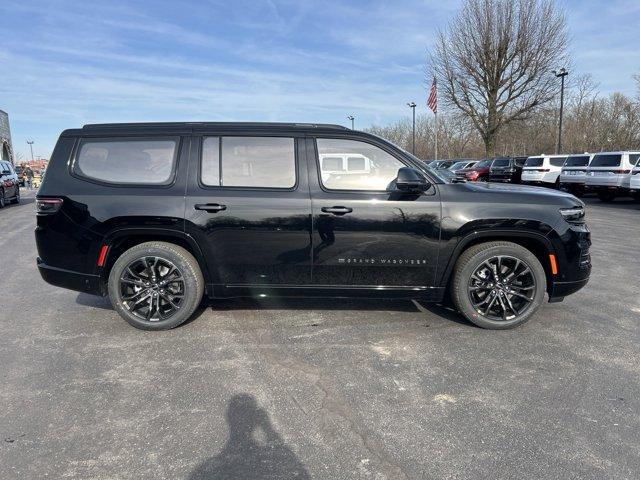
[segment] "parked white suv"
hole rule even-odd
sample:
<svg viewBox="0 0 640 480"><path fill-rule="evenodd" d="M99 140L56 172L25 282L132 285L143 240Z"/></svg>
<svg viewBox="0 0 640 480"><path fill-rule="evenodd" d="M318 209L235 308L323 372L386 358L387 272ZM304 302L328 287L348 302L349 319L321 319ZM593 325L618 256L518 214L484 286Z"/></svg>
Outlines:
<svg viewBox="0 0 640 480"><path fill-rule="evenodd" d="M640 152L636 151L604 152L595 154L587 169L586 188L597 193L599 198L603 201L610 201L619 196L627 195L630 191L631 171L640 158Z"/></svg>
<svg viewBox="0 0 640 480"><path fill-rule="evenodd" d="M634 168L632 169L630 181L630 186L631 194L635 199L640 201L640 158L639 158Z"/></svg>
<svg viewBox="0 0 640 480"><path fill-rule="evenodd" d="M565 155L542 155L540 156L528 157L525 162L522 174L522 184L538 184L549 187L555 188L559 188L559 178L563 164L568 157Z"/></svg>
<svg viewBox="0 0 640 480"><path fill-rule="evenodd" d="M561 170L560 177L560 187L575 195L580 196L584 193L587 168L592 157L592 155L586 154L577 154L568 156Z"/></svg>

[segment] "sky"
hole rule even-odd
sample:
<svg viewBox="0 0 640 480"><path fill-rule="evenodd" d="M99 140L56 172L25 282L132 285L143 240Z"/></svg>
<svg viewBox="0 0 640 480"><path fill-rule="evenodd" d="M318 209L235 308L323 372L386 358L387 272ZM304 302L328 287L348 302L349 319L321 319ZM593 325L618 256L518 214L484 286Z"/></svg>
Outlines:
<svg viewBox="0 0 640 480"><path fill-rule="evenodd" d="M276 121L350 124L347 115L354 114L356 128L390 123L410 114L406 102L417 101L419 114L427 114L425 60L438 28L444 28L461 6L459 1L416 0L376 1L235 0L163 1L66 1L1 0L0 5L0 108L9 113L15 151L30 159L26 139L34 140L34 155L48 158L60 131L90 123L148 121ZM617 91L632 95L636 92L632 75L640 72L640 0L561 0L557 3L566 13L571 41L572 74L591 74L604 95Z"/></svg>

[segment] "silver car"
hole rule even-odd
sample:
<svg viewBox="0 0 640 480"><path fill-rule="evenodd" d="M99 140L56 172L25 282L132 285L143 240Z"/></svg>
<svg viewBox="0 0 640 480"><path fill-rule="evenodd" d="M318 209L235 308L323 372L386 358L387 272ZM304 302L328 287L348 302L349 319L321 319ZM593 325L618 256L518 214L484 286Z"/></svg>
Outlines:
<svg viewBox="0 0 640 480"><path fill-rule="evenodd" d="M612 201L618 196L628 195L630 191L631 171L640 158L640 152L636 151L622 151L620 152L606 152L595 154L587 169L586 183L585 183L587 190L595 191L602 201Z"/></svg>
<svg viewBox="0 0 640 480"><path fill-rule="evenodd" d="M586 179L586 174L589 163L593 156L588 154L578 154L576 155L570 155L565 161L560 174L560 187L577 196L581 196L584 192Z"/></svg>

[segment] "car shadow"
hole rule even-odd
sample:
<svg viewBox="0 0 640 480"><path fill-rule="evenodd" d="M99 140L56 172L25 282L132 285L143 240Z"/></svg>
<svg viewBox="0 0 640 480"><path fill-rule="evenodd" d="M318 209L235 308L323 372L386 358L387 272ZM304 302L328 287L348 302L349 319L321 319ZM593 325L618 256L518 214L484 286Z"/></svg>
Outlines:
<svg viewBox="0 0 640 480"><path fill-rule="evenodd" d="M366 312L381 311L416 313L420 312L429 313L452 322L469 326L475 326L449 306L440 304L419 301L383 299L343 298L289 298L285 297L264 299L260 298L243 297L241 298L211 300L205 298L192 316L183 325L187 325L195 321L208 310L213 312L220 311L261 310L268 311L272 310L313 311L362 311ZM114 310L108 297L102 297L79 292L76 298L76 303L83 306L106 310Z"/></svg>
<svg viewBox="0 0 640 480"><path fill-rule="evenodd" d="M287 446L282 437L274 428L266 411L260 407L253 396L246 394L237 394L230 399L226 412L229 434L226 444L220 452L204 461L193 470L187 480L206 480L223 479L227 480L262 479L311 479L310 475L295 453Z"/></svg>
<svg viewBox="0 0 640 480"><path fill-rule="evenodd" d="M609 202L604 202L596 198L583 198L583 200L588 207L594 207L616 209L640 210L640 202L636 201L632 199L624 198L617 199Z"/></svg>

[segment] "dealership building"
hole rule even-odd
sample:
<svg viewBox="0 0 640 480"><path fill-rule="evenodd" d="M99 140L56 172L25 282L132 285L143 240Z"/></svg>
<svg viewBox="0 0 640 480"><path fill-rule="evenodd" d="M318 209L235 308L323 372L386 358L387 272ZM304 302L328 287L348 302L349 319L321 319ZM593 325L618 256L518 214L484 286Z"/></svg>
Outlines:
<svg viewBox="0 0 640 480"><path fill-rule="evenodd" d="M8 114L0 109L0 141L1 145L0 158L2 160L6 160L12 162L14 161L13 149L12 148L11 137Z"/></svg>

